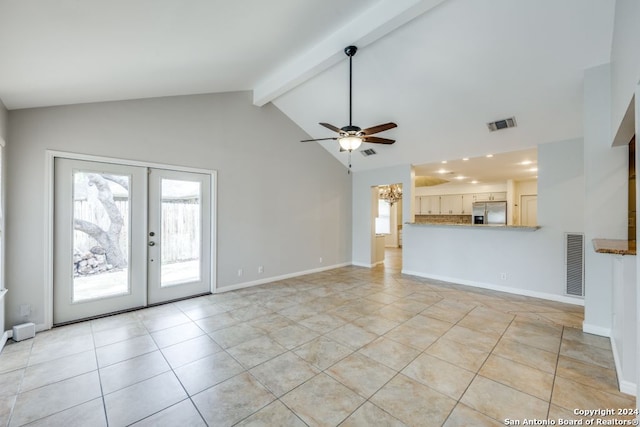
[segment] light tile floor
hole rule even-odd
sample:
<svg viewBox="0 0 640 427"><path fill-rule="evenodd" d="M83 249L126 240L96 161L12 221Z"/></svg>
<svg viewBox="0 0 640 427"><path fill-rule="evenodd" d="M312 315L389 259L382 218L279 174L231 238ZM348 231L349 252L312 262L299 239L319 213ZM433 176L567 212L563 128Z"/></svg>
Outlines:
<svg viewBox="0 0 640 427"><path fill-rule="evenodd" d="M390 252L386 266L373 269L347 267L233 292L207 296L54 329L37 335L34 339L7 345L0 355L0 424L44 426L306 426L503 426L506 419L576 419L573 409L635 408L635 398L619 392L609 340L580 332L583 311L581 307L400 275L397 252Z"/></svg>

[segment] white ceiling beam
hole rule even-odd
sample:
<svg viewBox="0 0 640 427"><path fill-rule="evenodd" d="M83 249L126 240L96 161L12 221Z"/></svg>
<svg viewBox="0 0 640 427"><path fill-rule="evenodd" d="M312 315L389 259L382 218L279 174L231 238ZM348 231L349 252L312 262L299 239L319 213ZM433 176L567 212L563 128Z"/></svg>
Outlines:
<svg viewBox="0 0 640 427"><path fill-rule="evenodd" d="M253 103L257 106L262 106L296 87L311 78L344 59L344 48L349 45L355 45L361 48L371 43L426 12L437 6L446 0L383 0L367 10L323 41L306 52L281 67L261 81L257 83L253 91Z"/></svg>

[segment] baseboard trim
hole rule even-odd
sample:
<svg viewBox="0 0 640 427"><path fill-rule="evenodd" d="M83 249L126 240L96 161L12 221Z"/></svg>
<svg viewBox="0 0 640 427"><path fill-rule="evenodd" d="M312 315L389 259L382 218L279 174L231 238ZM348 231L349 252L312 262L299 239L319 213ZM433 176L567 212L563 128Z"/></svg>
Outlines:
<svg viewBox="0 0 640 427"><path fill-rule="evenodd" d="M616 372L617 374L619 390L620 392L634 396L637 396L637 386L635 383L623 379L622 370L622 366L619 353L618 353L616 344L615 339L611 335L610 339Z"/></svg>
<svg viewBox="0 0 640 427"><path fill-rule="evenodd" d="M479 288L488 289L513 294L538 298L548 300L576 305L584 306L584 300L577 298L528 290L497 285L493 284L443 276L427 274L419 272L402 269L402 274L412 275L424 278L442 281Z"/></svg>
<svg viewBox="0 0 640 427"><path fill-rule="evenodd" d="M278 276L274 276L263 279L247 282L216 288L213 293L222 293L251 287L259 285L301 276L339 268L352 265L352 263L348 262L319 268L296 272Z"/></svg>
<svg viewBox="0 0 640 427"><path fill-rule="evenodd" d="M350 264L356 266L361 267L370 268L374 267L374 264L366 263L357 262L353 262Z"/></svg>
<svg viewBox="0 0 640 427"><path fill-rule="evenodd" d="M582 328L583 332L605 337L611 337L611 329L593 325L588 324L584 322L583 321L583 326Z"/></svg>
<svg viewBox="0 0 640 427"><path fill-rule="evenodd" d="M10 339L12 336L12 330L7 330L9 331L5 331L0 339L0 352L1 352L5 345L8 339Z"/></svg>

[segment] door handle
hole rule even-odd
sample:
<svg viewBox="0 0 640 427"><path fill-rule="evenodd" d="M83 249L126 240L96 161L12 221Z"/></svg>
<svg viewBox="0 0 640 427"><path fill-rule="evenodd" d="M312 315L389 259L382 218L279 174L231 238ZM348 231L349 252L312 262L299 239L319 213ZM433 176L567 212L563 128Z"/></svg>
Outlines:
<svg viewBox="0 0 640 427"><path fill-rule="evenodd" d="M153 241L149 241L148 245L151 246L155 246L155 242Z"/></svg>

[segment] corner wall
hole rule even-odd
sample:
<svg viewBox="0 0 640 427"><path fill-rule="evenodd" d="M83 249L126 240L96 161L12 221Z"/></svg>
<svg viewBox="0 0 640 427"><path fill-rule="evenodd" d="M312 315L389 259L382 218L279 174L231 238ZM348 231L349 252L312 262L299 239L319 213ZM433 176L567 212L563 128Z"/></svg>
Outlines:
<svg viewBox="0 0 640 427"><path fill-rule="evenodd" d="M231 289L282 277L350 263L351 257L351 178L344 166L317 144L299 144L307 135L270 103L262 108L253 106L250 92L239 92L65 106L11 111L9 115L11 147L8 151L7 274L7 327L24 321L17 312L21 303L33 306L30 321L43 324L46 249L45 236L47 178L44 173L45 149L213 170L217 170L217 290ZM264 266L264 274L258 274L258 266ZM241 277L236 273L242 268L245 274Z"/></svg>
<svg viewBox="0 0 640 427"><path fill-rule="evenodd" d="M4 256L5 251L4 246L4 242L0 242L0 352L8 338L8 334L5 333L5 312L6 298L4 288L5 287L4 274L5 263ZM0 146L6 147L6 142L8 138L8 112L1 99L0 100ZM5 182L6 174L6 156L3 156L1 160L0 171L1 174L0 181ZM0 203L4 208L5 204L4 194L0 191ZM0 229L4 230L4 218L0 216ZM4 239L4 235L0 235L0 239Z"/></svg>
<svg viewBox="0 0 640 427"><path fill-rule="evenodd" d="M585 231L585 316L583 329L587 332L607 336L611 336L612 318L612 272L611 255L594 252L592 241L594 238L627 239L628 146L611 147L611 65L605 64L584 71L584 137L585 199L584 213Z"/></svg>
<svg viewBox="0 0 640 427"><path fill-rule="evenodd" d="M640 77L640 49L638 49L638 42L640 38L640 3L636 0L616 0L614 30L612 44L611 62L612 66L611 83L612 92L611 99L611 111L610 115L612 127L610 133L611 139L615 136L630 104Z"/></svg>

